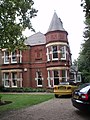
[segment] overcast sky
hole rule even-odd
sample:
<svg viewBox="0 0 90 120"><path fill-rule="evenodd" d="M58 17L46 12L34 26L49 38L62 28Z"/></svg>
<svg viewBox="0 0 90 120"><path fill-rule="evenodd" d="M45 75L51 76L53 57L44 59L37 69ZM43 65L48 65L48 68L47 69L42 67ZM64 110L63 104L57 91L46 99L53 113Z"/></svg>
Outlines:
<svg viewBox="0 0 90 120"><path fill-rule="evenodd" d="M36 31L36 32L40 32L39 31L43 33L44 34L46 33L48 29L52 18L54 13L55 10L57 14L61 19L62 20L64 29L68 32L68 39L72 55L72 60L77 59L78 55L80 51L81 44L83 41L83 33L85 25L84 24L84 17L83 8L79 5L81 4L81 0L32 0L34 1L34 5L33 7L38 10L37 16L36 17L32 19L32 23L33 27ZM29 32L31 31L26 30L26 32L24 33L27 37L33 34L33 33Z"/></svg>

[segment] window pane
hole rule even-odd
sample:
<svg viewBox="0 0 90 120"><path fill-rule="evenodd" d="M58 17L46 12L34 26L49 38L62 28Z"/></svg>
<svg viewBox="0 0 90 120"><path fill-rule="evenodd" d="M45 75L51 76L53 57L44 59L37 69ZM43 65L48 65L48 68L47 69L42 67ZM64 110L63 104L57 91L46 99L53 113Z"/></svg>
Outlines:
<svg viewBox="0 0 90 120"><path fill-rule="evenodd" d="M65 70L62 70L62 77L65 77Z"/></svg>
<svg viewBox="0 0 90 120"><path fill-rule="evenodd" d="M42 75L40 71L38 71L37 74L37 80L38 86L41 85L42 85Z"/></svg>
<svg viewBox="0 0 90 120"><path fill-rule="evenodd" d="M59 83L59 74L57 70L54 70L54 85L58 85Z"/></svg>
<svg viewBox="0 0 90 120"><path fill-rule="evenodd" d="M5 57L5 62L9 62L9 52L7 51L5 51L5 55L4 59Z"/></svg>
<svg viewBox="0 0 90 120"><path fill-rule="evenodd" d="M58 58L57 46L53 46L52 48L53 54L53 58Z"/></svg>
<svg viewBox="0 0 90 120"><path fill-rule="evenodd" d="M66 46L61 46L63 47L60 47L61 54L61 58L66 58Z"/></svg>
<svg viewBox="0 0 90 120"><path fill-rule="evenodd" d="M57 52L57 46L53 46L53 52Z"/></svg>
<svg viewBox="0 0 90 120"><path fill-rule="evenodd" d="M13 52L12 53L12 62L17 61L17 52L15 51Z"/></svg>
<svg viewBox="0 0 90 120"><path fill-rule="evenodd" d="M66 82L66 70L62 70L62 82Z"/></svg>
<svg viewBox="0 0 90 120"><path fill-rule="evenodd" d="M70 79L74 79L74 73L70 73Z"/></svg>
<svg viewBox="0 0 90 120"><path fill-rule="evenodd" d="M12 84L13 86L17 86L17 73L12 73Z"/></svg>
<svg viewBox="0 0 90 120"><path fill-rule="evenodd" d="M4 84L5 86L9 86L9 73L4 73Z"/></svg>

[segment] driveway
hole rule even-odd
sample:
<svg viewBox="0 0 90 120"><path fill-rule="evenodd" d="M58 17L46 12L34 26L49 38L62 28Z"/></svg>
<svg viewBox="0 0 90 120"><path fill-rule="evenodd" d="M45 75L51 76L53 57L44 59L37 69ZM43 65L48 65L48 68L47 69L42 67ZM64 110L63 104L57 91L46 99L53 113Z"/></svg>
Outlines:
<svg viewBox="0 0 90 120"><path fill-rule="evenodd" d="M31 106L33 107L28 107L28 108L16 111L10 111L6 113L0 115L0 120L90 120L90 115L85 113L83 113L79 111L72 106L71 99L69 98L59 98L57 99L55 98L50 100L37 105Z"/></svg>

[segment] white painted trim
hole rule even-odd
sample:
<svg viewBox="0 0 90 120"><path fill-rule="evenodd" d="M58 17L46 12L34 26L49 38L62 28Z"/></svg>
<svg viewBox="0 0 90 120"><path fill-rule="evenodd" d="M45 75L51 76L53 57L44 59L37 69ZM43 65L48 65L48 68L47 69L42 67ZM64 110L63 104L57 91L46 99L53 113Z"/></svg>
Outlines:
<svg viewBox="0 0 90 120"><path fill-rule="evenodd" d="M17 54L15 55L16 59L14 62L12 58L13 56L11 51L11 63L17 63Z"/></svg>
<svg viewBox="0 0 90 120"><path fill-rule="evenodd" d="M47 70L62 70L67 69L67 70L71 68L68 67L49 67L51 68L47 68Z"/></svg>
<svg viewBox="0 0 90 120"><path fill-rule="evenodd" d="M48 79L48 87L51 87L50 80L51 82L50 75L50 71L48 71L48 76L47 81Z"/></svg>
<svg viewBox="0 0 90 120"><path fill-rule="evenodd" d="M2 74L4 72L22 72L22 69L12 69L8 70L2 70Z"/></svg>
<svg viewBox="0 0 90 120"><path fill-rule="evenodd" d="M69 45L65 42L52 42L54 43L50 43L45 46L47 47L55 45L63 45L67 46Z"/></svg>

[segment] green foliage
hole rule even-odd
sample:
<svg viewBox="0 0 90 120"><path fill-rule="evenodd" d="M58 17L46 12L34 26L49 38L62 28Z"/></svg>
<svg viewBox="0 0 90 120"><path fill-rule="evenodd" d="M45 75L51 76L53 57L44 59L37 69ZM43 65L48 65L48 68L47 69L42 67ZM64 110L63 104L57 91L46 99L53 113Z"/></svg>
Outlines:
<svg viewBox="0 0 90 120"><path fill-rule="evenodd" d="M82 4L84 12L85 12L85 18L86 16L85 25L86 25L84 33L84 43L82 44L82 48L78 59L78 63L79 69L82 73L82 76L84 80L84 82L90 82L90 0L81 0L84 2Z"/></svg>
<svg viewBox="0 0 90 120"><path fill-rule="evenodd" d="M76 66L77 66L77 63L78 65L76 58L73 62L73 65Z"/></svg>
<svg viewBox="0 0 90 120"><path fill-rule="evenodd" d="M26 29L27 28L31 29L33 32L34 30L31 23L31 19L36 16L37 10L36 10L32 7L34 3L32 0L0 0L0 48L7 48L11 50L16 49L21 49L25 47L24 42L25 38L22 34L22 31Z"/></svg>
<svg viewBox="0 0 90 120"><path fill-rule="evenodd" d="M0 92L3 91L4 87L5 86L0 86Z"/></svg>
<svg viewBox="0 0 90 120"><path fill-rule="evenodd" d="M90 0L80 0L82 1L81 5L83 8L84 13L85 11L85 16L88 17L90 17Z"/></svg>
<svg viewBox="0 0 90 120"><path fill-rule="evenodd" d="M3 88L5 87L1 88L0 92L1 91L2 92L46 92L46 89L42 88Z"/></svg>

